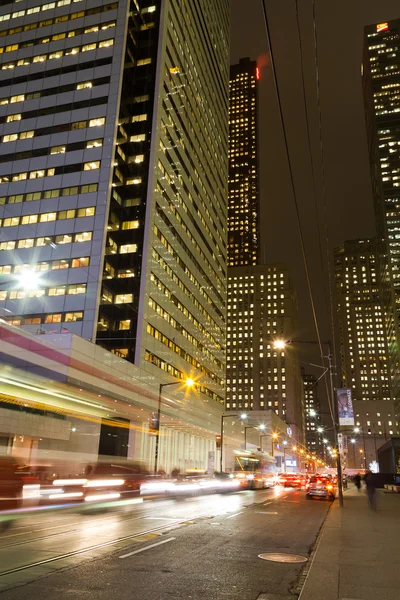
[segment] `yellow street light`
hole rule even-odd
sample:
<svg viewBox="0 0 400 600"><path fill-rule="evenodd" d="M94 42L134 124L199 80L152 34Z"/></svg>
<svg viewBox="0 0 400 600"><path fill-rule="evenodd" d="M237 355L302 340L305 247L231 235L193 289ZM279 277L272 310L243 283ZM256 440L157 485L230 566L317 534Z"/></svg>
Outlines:
<svg viewBox="0 0 400 600"><path fill-rule="evenodd" d="M273 344L273 346L275 349L279 349L281 350L285 349L286 343L284 340L275 340Z"/></svg>
<svg viewBox="0 0 400 600"><path fill-rule="evenodd" d="M185 385L188 387L192 387L195 383L195 381L191 378L187 378L185 382Z"/></svg>
<svg viewBox="0 0 400 600"><path fill-rule="evenodd" d="M277 439L278 438L278 434L276 433L272 433L272 438Z"/></svg>

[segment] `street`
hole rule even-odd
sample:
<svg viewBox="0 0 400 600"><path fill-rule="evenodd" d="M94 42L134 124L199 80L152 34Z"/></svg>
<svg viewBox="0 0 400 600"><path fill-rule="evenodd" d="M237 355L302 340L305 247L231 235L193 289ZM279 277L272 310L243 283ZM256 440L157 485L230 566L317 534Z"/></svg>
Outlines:
<svg viewBox="0 0 400 600"><path fill-rule="evenodd" d="M303 564L284 564L258 559L260 553L273 552L308 556L329 507L328 501L306 501L304 491L277 487L266 491L246 491L225 495L218 494L184 499L151 500L120 506L112 512L101 514L82 514L75 508L21 518L0 539L0 588L3 600L44 597L48 599L94 597L101 599L111 597L147 600L169 598L180 599L225 598L255 600L262 594L280 594L283 600L295 586Z"/></svg>

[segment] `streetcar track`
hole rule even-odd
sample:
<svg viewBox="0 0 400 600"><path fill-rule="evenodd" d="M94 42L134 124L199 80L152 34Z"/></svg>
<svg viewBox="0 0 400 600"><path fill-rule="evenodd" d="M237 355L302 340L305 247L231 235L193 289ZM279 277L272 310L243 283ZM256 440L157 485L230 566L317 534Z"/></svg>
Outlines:
<svg viewBox="0 0 400 600"><path fill-rule="evenodd" d="M75 556L81 555L91 551L107 547L132 539L138 538L165 530L169 531L172 526L182 525L189 522L189 518L186 518L175 522L148 529L139 533L132 534L125 536L99 544L96 544L89 547L69 552L46 559L17 567L0 572L0 578L14 573L23 571L58 561ZM211 516L207 514L205 515L200 515L190 521L194 522L198 519Z"/></svg>

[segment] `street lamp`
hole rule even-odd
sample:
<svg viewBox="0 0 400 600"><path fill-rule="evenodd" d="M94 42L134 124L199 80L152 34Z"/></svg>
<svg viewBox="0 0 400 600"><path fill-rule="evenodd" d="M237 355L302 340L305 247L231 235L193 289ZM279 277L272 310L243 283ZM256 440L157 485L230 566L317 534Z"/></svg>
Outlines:
<svg viewBox="0 0 400 600"><path fill-rule="evenodd" d="M26 269L17 275L13 276L5 281L0 280L0 283L6 285L13 284L13 287L20 288L26 291L30 291L35 290L39 287L40 283L40 273L32 269Z"/></svg>
<svg viewBox="0 0 400 600"><path fill-rule="evenodd" d="M265 424L261 424L257 427L258 426L246 426L244 430L245 436L244 435L245 445L245 451L247 447L247 429L254 429L264 431L266 428ZM260 435L260 441L262 436L261 437ZM247 419L247 414L246 417Z"/></svg>
<svg viewBox="0 0 400 600"><path fill-rule="evenodd" d="M154 473L157 474L158 465L159 449L160 427L161 412L162 400L162 394L163 388L168 386L181 384L183 383L186 387L190 388L194 386L195 382L192 378L188 378L185 380L180 380L172 382L166 383L162 383L159 385L158 408L157 417L156 440L155 448L154 467Z"/></svg>
<svg viewBox="0 0 400 600"><path fill-rule="evenodd" d="M243 422L249 416L245 413L241 413L240 415L232 413L232 414L221 415L220 437L220 471L222 474L223 468L223 420L226 418L239 417Z"/></svg>
<svg viewBox="0 0 400 600"><path fill-rule="evenodd" d="M275 340L274 344L274 348L279 349L284 349L287 344L310 344L322 346L323 345L328 348L328 359L328 367L330 378L330 384L332 407L333 412L332 419L333 430L335 443L338 444L338 434L337 427L338 429L337 411L335 403L334 394L333 369L331 343L328 341L313 341L299 340L301 341L293 340ZM337 453L336 461L339 494L339 500L340 506L343 506L342 472L340 454L341 453Z"/></svg>
<svg viewBox="0 0 400 600"><path fill-rule="evenodd" d="M284 473L286 473L286 447L288 443L286 440L283 440L283 445L284 461Z"/></svg>
<svg viewBox="0 0 400 600"><path fill-rule="evenodd" d="M273 458L274 456L274 439L275 441L278 437L278 434L276 433L272 433L271 438L271 445L272 449L271 454Z"/></svg>
<svg viewBox="0 0 400 600"><path fill-rule="evenodd" d="M317 428L317 432L319 433L323 433L324 430L323 427L322 428L321 426Z"/></svg>

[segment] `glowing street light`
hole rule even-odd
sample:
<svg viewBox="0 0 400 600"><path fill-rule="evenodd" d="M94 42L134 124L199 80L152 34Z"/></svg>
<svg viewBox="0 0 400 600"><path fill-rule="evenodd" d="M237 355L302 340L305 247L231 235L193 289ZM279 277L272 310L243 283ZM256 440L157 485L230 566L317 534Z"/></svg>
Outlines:
<svg viewBox="0 0 400 600"><path fill-rule="evenodd" d="M323 433L324 430L323 427L318 427L317 430L318 433Z"/></svg>
<svg viewBox="0 0 400 600"><path fill-rule="evenodd" d="M17 279L17 286L27 291L31 290L35 290L39 287L40 281L40 275L38 272L31 270L23 270L19 275Z"/></svg>
<svg viewBox="0 0 400 600"><path fill-rule="evenodd" d="M274 349L278 349L282 350L285 349L286 345L286 342L283 340L275 340L273 344Z"/></svg>
<svg viewBox="0 0 400 600"><path fill-rule="evenodd" d="M328 439L324 438L323 441L324 444L327 444L328 443Z"/></svg>
<svg viewBox="0 0 400 600"><path fill-rule="evenodd" d="M264 424L260 424L259 426L259 430L264 431L265 431L266 427L266 425Z"/></svg>
<svg viewBox="0 0 400 600"><path fill-rule="evenodd" d="M161 412L162 400L162 394L163 388L168 386L181 384L183 383L186 387L190 388L194 386L195 382L192 378L188 378L184 380L177 380L172 382L166 383L160 383L159 386L158 407L157 416L156 439L155 445L154 466L154 473L157 474L158 464L159 449L160 427Z"/></svg>
<svg viewBox="0 0 400 600"><path fill-rule="evenodd" d="M354 433L359 433L360 432L360 428L359 427L355 427L354 429Z"/></svg>

